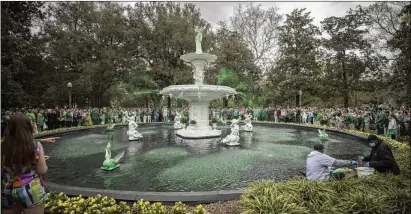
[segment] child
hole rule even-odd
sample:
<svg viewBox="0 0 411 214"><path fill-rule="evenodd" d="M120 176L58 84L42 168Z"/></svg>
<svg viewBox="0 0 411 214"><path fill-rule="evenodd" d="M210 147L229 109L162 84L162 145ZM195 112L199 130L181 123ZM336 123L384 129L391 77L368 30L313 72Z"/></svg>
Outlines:
<svg viewBox="0 0 411 214"><path fill-rule="evenodd" d="M386 134L388 138L389 137L394 140L396 139L397 133L397 120L394 114L390 114L388 118L389 121L387 130Z"/></svg>
<svg viewBox="0 0 411 214"><path fill-rule="evenodd" d="M371 114L367 113L364 118L364 122L363 120L364 126L364 132L368 133L370 131L369 126L370 128L370 115Z"/></svg>
<svg viewBox="0 0 411 214"><path fill-rule="evenodd" d="M2 157L2 186L1 190L2 196L2 213L19 213L22 208L25 213L44 213L44 202L47 198L43 182L42 175L46 173L48 168L46 164L43 149L41 143L35 142L33 137L34 131L29 117L19 115L11 117L6 129L1 153Z"/></svg>

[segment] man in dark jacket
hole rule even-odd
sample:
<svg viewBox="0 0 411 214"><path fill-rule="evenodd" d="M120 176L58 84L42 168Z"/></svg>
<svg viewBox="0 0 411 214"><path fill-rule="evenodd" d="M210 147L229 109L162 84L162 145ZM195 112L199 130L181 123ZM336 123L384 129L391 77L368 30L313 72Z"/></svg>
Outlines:
<svg viewBox="0 0 411 214"><path fill-rule="evenodd" d="M372 148L371 153L370 155L365 157L361 158L364 163L365 166L372 167L378 172L381 173L392 173L397 175L400 174L400 169L394 158L392 151L387 144L383 142L375 135L370 135L368 138L368 142Z"/></svg>

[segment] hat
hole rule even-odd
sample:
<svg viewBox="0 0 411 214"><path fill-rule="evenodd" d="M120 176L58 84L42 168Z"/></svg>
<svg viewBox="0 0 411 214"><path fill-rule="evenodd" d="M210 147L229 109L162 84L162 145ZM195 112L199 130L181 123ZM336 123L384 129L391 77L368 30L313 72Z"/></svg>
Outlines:
<svg viewBox="0 0 411 214"><path fill-rule="evenodd" d="M375 135L369 135L367 139L368 142L373 141L379 141L378 137Z"/></svg>
<svg viewBox="0 0 411 214"><path fill-rule="evenodd" d="M321 152L323 152L324 148L325 147L321 144L318 144L314 145L314 150Z"/></svg>

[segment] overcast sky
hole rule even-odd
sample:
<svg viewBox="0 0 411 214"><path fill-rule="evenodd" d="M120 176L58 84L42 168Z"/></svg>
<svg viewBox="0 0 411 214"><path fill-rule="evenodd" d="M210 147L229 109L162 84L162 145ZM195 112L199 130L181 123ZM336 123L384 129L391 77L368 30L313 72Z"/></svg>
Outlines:
<svg viewBox="0 0 411 214"><path fill-rule="evenodd" d="M318 26L320 26L320 22L327 17L334 16L344 16L347 11L351 8L355 9L354 8L358 5L362 5L364 6L372 4L374 2L253 2L253 4L261 4L264 9L271 7L276 6L280 9L280 14L287 14L291 13L293 9L300 8L307 8L307 11L311 11L311 16L315 18L314 23ZM203 18L210 23L215 27L219 21L225 21L229 19L229 17L233 15L233 10L234 6L240 3L245 4L248 2L237 2L234 1L230 2L191 2L197 5L200 9ZM129 2L125 2L122 4L129 4L134 5L134 3Z"/></svg>

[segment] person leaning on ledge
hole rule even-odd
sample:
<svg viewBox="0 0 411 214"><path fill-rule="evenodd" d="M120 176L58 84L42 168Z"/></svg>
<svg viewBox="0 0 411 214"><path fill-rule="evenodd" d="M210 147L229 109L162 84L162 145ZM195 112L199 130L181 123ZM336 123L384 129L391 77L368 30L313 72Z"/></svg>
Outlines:
<svg viewBox="0 0 411 214"><path fill-rule="evenodd" d="M328 180L330 176L330 171L328 167L342 167L346 166L357 165L357 161L347 160L339 160L329 156L323 153L324 147L322 144L316 144L313 151L307 156L306 165L306 178L309 180L315 181ZM340 179L345 175L340 173L333 173L333 178Z"/></svg>
<svg viewBox="0 0 411 214"><path fill-rule="evenodd" d="M373 167L377 172L382 173L392 173L396 175L400 174L400 169L394 158L392 151L388 145L380 140L376 135L369 135L367 140L370 146L372 147L370 155L363 157L359 157L357 161L358 161L359 165L363 165L369 167Z"/></svg>

